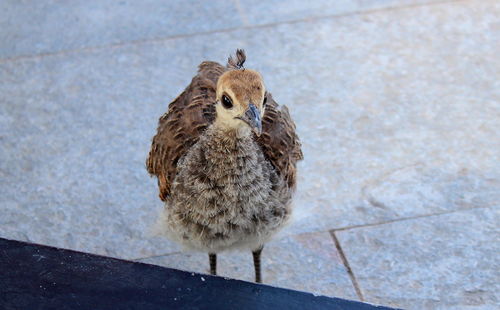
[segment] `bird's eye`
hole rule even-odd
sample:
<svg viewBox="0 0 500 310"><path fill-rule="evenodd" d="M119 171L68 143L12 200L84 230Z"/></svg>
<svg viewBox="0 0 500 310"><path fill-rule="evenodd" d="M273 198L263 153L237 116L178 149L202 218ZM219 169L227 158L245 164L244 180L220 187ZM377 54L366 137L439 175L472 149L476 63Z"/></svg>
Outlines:
<svg viewBox="0 0 500 310"><path fill-rule="evenodd" d="M263 106L266 106L267 102L267 96L264 96L263 102Z"/></svg>
<svg viewBox="0 0 500 310"><path fill-rule="evenodd" d="M231 100L228 96L224 95L223 94L221 102L224 108L228 109L233 107L233 104Z"/></svg>

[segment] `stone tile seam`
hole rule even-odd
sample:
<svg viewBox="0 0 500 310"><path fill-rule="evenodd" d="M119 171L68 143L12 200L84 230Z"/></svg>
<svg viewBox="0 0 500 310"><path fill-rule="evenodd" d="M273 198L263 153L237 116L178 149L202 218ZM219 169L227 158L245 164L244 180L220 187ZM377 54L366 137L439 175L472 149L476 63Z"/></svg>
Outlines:
<svg viewBox="0 0 500 310"><path fill-rule="evenodd" d="M329 233L349 230L368 227L372 227L404 221L443 215L451 214L460 212L474 210L479 209L494 208L498 206L493 205L491 206L486 206L467 208L459 209L451 211L446 211L437 213L421 215L414 216L385 221L373 223L364 224L348 226L338 228L334 228L323 230L314 230L287 235L282 236L278 239L294 236L298 236L307 234L320 233ZM185 254L188 252L178 251L171 252L167 252L160 254L136 258L127 259L133 261L137 261L147 259L173 255L178 254Z"/></svg>
<svg viewBox="0 0 500 310"><path fill-rule="evenodd" d="M495 208L500 206L492 205L487 205L489 206L484 206L459 209L434 213L430 214L419 215L406 217L390 220L374 223L355 225L336 228L331 229L331 231L342 231L361 228L378 226L405 221L418 219L437 216L445 215L467 211L480 209Z"/></svg>
<svg viewBox="0 0 500 310"><path fill-rule="evenodd" d="M170 252L162 254L155 255L143 257L135 258L128 259L131 261L139 261L152 258L155 258L169 256L179 254L186 254L186 252L178 251L173 251L175 252Z"/></svg>
<svg viewBox="0 0 500 310"><path fill-rule="evenodd" d="M355 275L349 263L345 254L337 237L336 236L334 231L329 231L331 237L332 237L333 241L341 259L344 266L345 267L351 281L351 282L360 301L364 301L364 298L362 292Z"/></svg>
<svg viewBox="0 0 500 310"><path fill-rule="evenodd" d="M223 28L209 31L184 34L179 34L156 38L141 39L114 43L109 44L92 46L49 52L44 52L36 54L28 54L11 57L0 58L0 64L35 59L42 59L46 57L57 56L61 56L84 52L89 52L126 47L139 46L145 44L150 44L161 43L166 41L193 37L207 35L223 33L228 33L240 30L247 30L276 27L282 25L289 25L323 20L375 14L380 12L402 10L414 8L463 2L476 1L474 0L442 0L426 3L388 7L376 9L371 9L363 11L357 11L341 14L334 14L322 16L316 16L280 22L257 25L235 27Z"/></svg>

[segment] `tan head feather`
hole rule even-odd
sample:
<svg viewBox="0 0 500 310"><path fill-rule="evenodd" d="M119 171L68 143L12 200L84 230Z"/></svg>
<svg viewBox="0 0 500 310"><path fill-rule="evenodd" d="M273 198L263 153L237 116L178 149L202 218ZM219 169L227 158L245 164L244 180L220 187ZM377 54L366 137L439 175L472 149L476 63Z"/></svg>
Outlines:
<svg viewBox="0 0 500 310"><path fill-rule="evenodd" d="M238 129L249 124L245 121L245 115L253 104L261 119L264 114L264 100L266 91L262 76L257 71L249 69L236 69L237 67L241 67L246 58L242 50L238 50L236 60L230 57L228 63L228 67L236 68L223 73L217 81L216 94L217 103L216 108L217 114L216 121L221 127Z"/></svg>

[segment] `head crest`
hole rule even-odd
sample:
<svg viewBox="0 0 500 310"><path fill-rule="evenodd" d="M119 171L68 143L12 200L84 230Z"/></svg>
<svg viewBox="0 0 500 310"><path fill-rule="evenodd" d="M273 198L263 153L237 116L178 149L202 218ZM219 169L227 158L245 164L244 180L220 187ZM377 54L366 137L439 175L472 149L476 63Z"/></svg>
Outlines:
<svg viewBox="0 0 500 310"><path fill-rule="evenodd" d="M229 56L227 64L227 67L233 69L242 69L243 67L243 65L246 59L246 57L245 53L243 49L237 49L236 52L236 58L233 58L233 56Z"/></svg>

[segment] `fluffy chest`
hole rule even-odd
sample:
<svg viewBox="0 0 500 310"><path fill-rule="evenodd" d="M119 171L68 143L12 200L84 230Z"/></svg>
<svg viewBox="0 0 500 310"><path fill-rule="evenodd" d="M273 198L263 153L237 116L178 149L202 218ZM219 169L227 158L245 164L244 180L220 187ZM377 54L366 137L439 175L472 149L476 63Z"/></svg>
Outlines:
<svg viewBox="0 0 500 310"><path fill-rule="evenodd" d="M274 171L264 157L260 148L251 136L241 138L227 137L211 130L195 144L181 161L178 169L178 174L175 179L173 195L178 203L185 202L211 213L210 210L219 212L237 206L244 207L248 205L256 205L264 203L272 190L271 175Z"/></svg>
<svg viewBox="0 0 500 310"><path fill-rule="evenodd" d="M207 251L217 251L233 247L246 246L254 248L262 243L286 222L290 213L289 201L291 197L283 181L265 158L260 148L251 137L228 141L221 134L214 136L210 130L207 135L201 138L180 161L173 186L172 194L167 202L166 213L171 235L191 247Z"/></svg>

